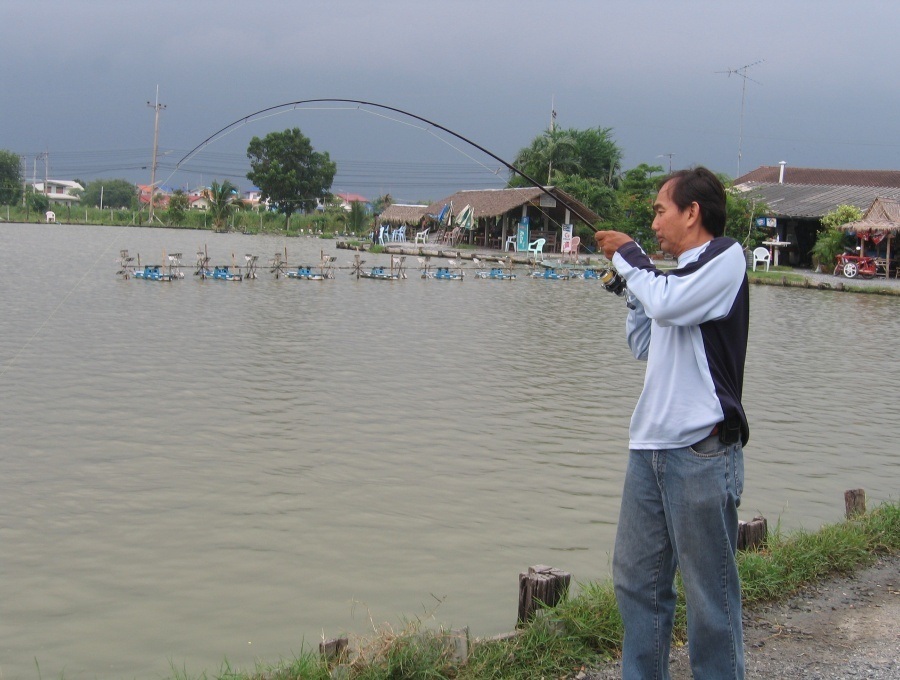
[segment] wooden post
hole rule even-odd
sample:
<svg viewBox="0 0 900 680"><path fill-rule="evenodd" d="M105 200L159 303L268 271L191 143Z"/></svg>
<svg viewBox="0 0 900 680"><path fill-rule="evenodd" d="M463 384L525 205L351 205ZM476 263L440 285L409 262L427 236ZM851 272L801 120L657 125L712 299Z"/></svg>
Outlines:
<svg viewBox="0 0 900 680"><path fill-rule="evenodd" d="M758 516L749 522L739 522L738 530L737 549L742 550L757 548L764 544L767 536L767 521L764 517Z"/></svg>
<svg viewBox="0 0 900 680"><path fill-rule="evenodd" d="M345 654L348 644L348 637L340 637L320 642L319 650L323 657L330 662L338 660Z"/></svg>
<svg viewBox="0 0 900 680"><path fill-rule="evenodd" d="M850 519L858 515L865 514L866 510L866 501L864 489L853 489L845 491L844 497L845 499L845 508L846 518Z"/></svg>
<svg viewBox="0 0 900 680"><path fill-rule="evenodd" d="M568 590L571 578L571 574L547 565L536 565L529 568L527 573L519 573L519 592L518 625L525 623L543 606L553 607L564 597Z"/></svg>

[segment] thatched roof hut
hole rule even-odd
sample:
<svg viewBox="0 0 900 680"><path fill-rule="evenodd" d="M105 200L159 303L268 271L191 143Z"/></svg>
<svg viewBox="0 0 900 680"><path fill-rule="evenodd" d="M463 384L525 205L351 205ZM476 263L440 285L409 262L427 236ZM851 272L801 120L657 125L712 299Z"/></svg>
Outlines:
<svg viewBox="0 0 900 680"><path fill-rule="evenodd" d="M428 206L415 204L390 204L378 217L379 224L390 224L395 226L408 225L418 225L421 220L425 215Z"/></svg>
<svg viewBox="0 0 900 680"><path fill-rule="evenodd" d="M430 215L439 215L445 206L452 206L451 212L454 217L468 205L472 208L474 228L469 232L469 242L479 245L491 245L500 248L510 234L515 234L517 224L526 216L530 222L530 240L539 237L545 238L548 251L556 250L560 242L561 224L573 224L576 220L592 226L601 220L600 216L572 196L555 187L550 186L487 190L460 191L428 206L425 212ZM441 225L445 229L450 227Z"/></svg>
<svg viewBox="0 0 900 680"><path fill-rule="evenodd" d="M443 206L452 202L457 211L467 204L473 207L475 220L483 218L500 217L512 211L530 206L546 213L559 213L560 219L565 219L563 213L567 206L571 207L569 221L574 217L592 226L601 220L600 216L572 196L555 187L546 187L546 191L538 187L508 189L460 191L428 206L425 213L438 214Z"/></svg>
<svg viewBox="0 0 900 680"><path fill-rule="evenodd" d="M889 263L891 259L891 242L900 229L900 201L895 199L878 197L866 211L861 219L856 221L847 223L838 227L841 231L856 232L857 237L861 239L863 251L865 241L872 241L877 245L887 237L886 254L886 268L889 276Z"/></svg>
<svg viewBox="0 0 900 680"><path fill-rule="evenodd" d="M860 233L888 232L894 234L900 230L900 203L897 199L877 197L859 220L842 225L838 228L845 231Z"/></svg>

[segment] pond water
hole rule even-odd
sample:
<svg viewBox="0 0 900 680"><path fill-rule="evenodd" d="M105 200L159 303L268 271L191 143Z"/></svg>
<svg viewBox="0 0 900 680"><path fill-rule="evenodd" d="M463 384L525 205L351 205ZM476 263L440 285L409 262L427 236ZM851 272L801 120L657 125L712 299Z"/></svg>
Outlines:
<svg viewBox="0 0 900 680"><path fill-rule="evenodd" d="M178 668L192 674L287 657L340 633L362 634L385 623L397 628L413 616L487 636L513 629L519 572L536 563L569 570L577 581L608 578L625 459L629 416L640 389L644 365L632 360L623 338L624 304L592 281L422 281L413 267L405 282L355 280L344 268L329 282L277 280L263 267L259 280L234 283L196 279L162 283L118 279L116 259L124 247L148 264L178 250L190 266L199 247L207 249L214 265L256 253L264 263L287 246L290 262L315 264L322 248L346 268L353 256L330 241L154 229L2 224L0 230L0 666L2 678L159 678ZM891 348L900 331L898 298L755 286L744 401L751 420L742 519L761 514L787 530L841 520L844 489L866 488L870 505L896 497L899 420L894 413L900 369ZM366 254L367 264L388 264L389 256Z"/></svg>

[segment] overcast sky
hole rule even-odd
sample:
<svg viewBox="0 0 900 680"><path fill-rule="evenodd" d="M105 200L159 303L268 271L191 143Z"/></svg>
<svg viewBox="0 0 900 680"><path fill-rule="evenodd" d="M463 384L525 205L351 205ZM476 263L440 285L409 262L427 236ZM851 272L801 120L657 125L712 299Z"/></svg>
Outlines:
<svg viewBox="0 0 900 680"><path fill-rule="evenodd" d="M51 179L121 178L149 183L154 131L154 102L158 85L160 103L158 180L177 188L228 179L247 190L245 149L251 138L297 126L339 165L333 191L352 191L372 198L388 192L401 201L437 199L456 189L501 187L508 174L494 160L458 141L401 116L321 106L252 121L209 145L175 171L177 161L214 132L260 109L303 99L342 98L374 101L433 120L509 161L549 125L552 101L561 127L608 127L624 153L624 169L645 163L681 168L699 163L731 176L783 161L794 167L900 169L900 88L898 84L900 11L891 0L820 1L533 0L154 0L3 0L3 61L0 106L0 147L26 156L29 176L45 172L36 154L48 152ZM743 77L728 72L749 64L742 115Z"/></svg>

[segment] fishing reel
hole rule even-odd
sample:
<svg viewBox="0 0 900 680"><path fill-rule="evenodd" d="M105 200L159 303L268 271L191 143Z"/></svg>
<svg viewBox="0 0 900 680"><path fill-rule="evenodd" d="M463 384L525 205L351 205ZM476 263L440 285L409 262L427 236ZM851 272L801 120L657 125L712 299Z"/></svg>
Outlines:
<svg viewBox="0 0 900 680"><path fill-rule="evenodd" d="M610 267L600 271L598 277L601 283L606 290L620 296L624 296L626 292L626 282L622 276L614 269Z"/></svg>
<svg viewBox="0 0 900 680"><path fill-rule="evenodd" d="M613 268L609 267L598 272L598 278L605 289L610 292L625 299L627 307L632 310L636 308L633 297L627 295L627 287L625 279Z"/></svg>

